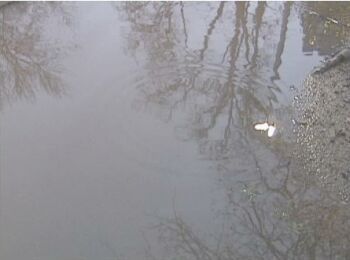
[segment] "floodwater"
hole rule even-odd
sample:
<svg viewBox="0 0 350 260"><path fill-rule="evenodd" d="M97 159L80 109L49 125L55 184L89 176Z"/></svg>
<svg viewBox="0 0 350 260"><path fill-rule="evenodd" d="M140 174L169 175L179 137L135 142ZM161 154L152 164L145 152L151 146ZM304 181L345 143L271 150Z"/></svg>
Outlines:
<svg viewBox="0 0 350 260"><path fill-rule="evenodd" d="M350 259L350 212L347 200L325 200L321 188L307 185L302 176L308 172L302 172L294 162L295 144L293 117L295 96L303 91L303 80L323 58L348 44L350 29L350 4L337 2L267 2L191 2L65 3L24 2L5 5L0 10L0 167L1 172L0 223L0 259L9 260L31 259L39 260L184 259Z"/></svg>

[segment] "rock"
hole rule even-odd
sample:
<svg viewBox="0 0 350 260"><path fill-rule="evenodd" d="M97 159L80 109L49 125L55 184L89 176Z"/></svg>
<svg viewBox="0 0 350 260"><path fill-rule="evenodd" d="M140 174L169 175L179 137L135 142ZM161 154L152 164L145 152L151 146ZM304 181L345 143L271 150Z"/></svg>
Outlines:
<svg viewBox="0 0 350 260"><path fill-rule="evenodd" d="M334 67L340 63L346 61L348 61L350 58L350 48L346 48L340 51L324 62L324 65L319 67L314 70L313 74L322 73Z"/></svg>

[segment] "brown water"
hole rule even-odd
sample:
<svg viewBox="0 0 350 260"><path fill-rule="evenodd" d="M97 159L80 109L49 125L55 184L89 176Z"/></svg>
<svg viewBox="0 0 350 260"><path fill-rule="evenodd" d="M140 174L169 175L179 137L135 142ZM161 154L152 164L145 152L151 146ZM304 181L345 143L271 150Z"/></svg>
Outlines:
<svg viewBox="0 0 350 260"><path fill-rule="evenodd" d="M0 260L35 259L248 259L350 259L347 203L342 201L343 212L338 208L328 211L320 198L316 207L312 207L309 198L323 196L311 190L298 191L306 185L290 166L293 159L293 98L302 91L302 80L324 57L349 43L349 3L210 2L200 3L189 2L81 3L13 3L0 8L0 62L1 226ZM269 138L266 131L255 131L254 124L266 122L276 125L276 132Z"/></svg>

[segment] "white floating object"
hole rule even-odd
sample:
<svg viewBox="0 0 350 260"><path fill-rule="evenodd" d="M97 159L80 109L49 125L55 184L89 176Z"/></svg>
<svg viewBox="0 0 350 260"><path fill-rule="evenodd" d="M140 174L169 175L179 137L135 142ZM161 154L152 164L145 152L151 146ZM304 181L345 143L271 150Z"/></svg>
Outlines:
<svg viewBox="0 0 350 260"><path fill-rule="evenodd" d="M274 135L276 128L274 125L270 125L268 129L268 134L267 132L268 136L268 137L272 137Z"/></svg>
<svg viewBox="0 0 350 260"><path fill-rule="evenodd" d="M259 124L255 124L254 128L256 129L254 130L265 131L269 129L269 127L268 123L264 122L266 123Z"/></svg>
<svg viewBox="0 0 350 260"><path fill-rule="evenodd" d="M266 122L264 123L259 123L254 125L255 130L262 131L267 131L267 133L268 137L272 137L274 135L276 128L274 124L270 125Z"/></svg>

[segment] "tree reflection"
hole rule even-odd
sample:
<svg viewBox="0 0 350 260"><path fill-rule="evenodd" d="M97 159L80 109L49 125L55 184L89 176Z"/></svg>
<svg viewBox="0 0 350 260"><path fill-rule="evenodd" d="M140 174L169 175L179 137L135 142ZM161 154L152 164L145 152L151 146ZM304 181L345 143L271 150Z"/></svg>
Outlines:
<svg viewBox="0 0 350 260"><path fill-rule="evenodd" d="M12 101L23 98L28 99L33 99L36 92L42 89L50 95L56 96L60 96L64 94L64 90L62 82L60 78L60 69L57 60L61 52L58 46L50 43L48 39L44 39L44 29L43 24L49 16L59 14L60 19L63 19L65 25L69 25L70 21L70 15L66 8L60 3L13 3L0 9L0 90L0 106L3 107L5 102L11 103Z"/></svg>
<svg viewBox="0 0 350 260"><path fill-rule="evenodd" d="M276 100L276 91L280 91L280 86L269 80L268 73L274 74L279 69L274 67L276 63L266 51L259 46L259 42L268 35L274 26L278 26L272 17L263 24L263 18L267 3L259 2L255 6L247 2L221 3L211 4L215 12L203 37L203 45L198 49L194 49L192 45L185 49L183 44L187 45L190 29L183 15L180 20L172 19L164 19L170 14L186 14L191 15L194 11L190 4L166 3L126 3L118 8L130 24L130 32L127 37L129 45L133 54L144 48L147 59L148 75L142 76L138 84L141 94L138 104L144 104L150 109L155 109L166 120L170 120L176 111L180 112L185 108L190 111L187 125L179 128L188 130L190 136L199 140L202 154L210 159L212 155L224 158L229 156L227 146L232 136L235 142L239 142L241 132L246 135L246 130L258 120L275 119L277 111L273 106L281 106ZM224 23L228 27L232 28L232 21L234 27L231 37L226 38L226 47L217 46L214 33L216 28ZM284 41L286 37L280 37L275 43L272 39L270 44L283 45L279 41ZM254 16L248 19L248 13L249 9L254 9ZM232 20L228 19L222 20L223 15L232 15ZM173 39L172 44L165 44L169 39ZM282 52L275 57L280 58ZM217 150L223 151L218 155ZM208 139L209 134L214 137ZM136 41L138 44L129 44ZM289 3L286 8L291 8ZM283 31L287 26L282 26Z"/></svg>
<svg viewBox="0 0 350 260"><path fill-rule="evenodd" d="M294 176L290 163L274 168L280 173L285 173L279 184L269 183L266 178L262 176L254 182L240 186L231 183L228 195L228 205L225 220L225 229L215 236L218 238L213 241L206 237L201 237L189 227L183 219L176 214L173 218L162 221L158 227L164 241L170 241L176 250L175 254L184 254L187 258L182 259L348 259L350 255L349 244L350 210L341 203L330 200L324 190L301 176Z"/></svg>
<svg viewBox="0 0 350 260"><path fill-rule="evenodd" d="M284 7L282 17L282 22L281 26L280 37L277 47L276 55L275 60L273 67L274 75L272 78L273 80L277 79L281 79L279 75L278 70L282 62L281 57L283 53L285 43L286 39L287 28L288 20L292 3L290 2L286 2L285 4L284 2Z"/></svg>
<svg viewBox="0 0 350 260"><path fill-rule="evenodd" d="M292 105L279 100L278 95L284 86L278 83L279 73L287 32L292 3L278 3L272 9L267 3L236 2L202 4L203 8L209 5L212 15L202 17L190 3L125 3L119 9L130 24L129 43L134 42L130 51L136 56L138 49L147 56L144 61L148 72L136 83L141 95L138 102L158 112L167 120L186 117L186 124L178 127L186 130L186 137L198 141L201 157L214 161L227 195L227 206L223 214L223 228L211 239L198 233L175 210L174 217L161 220L157 227L169 253L182 259L347 259L350 255L348 230L350 213L340 200L335 199L311 176L302 171L302 164L308 162L295 160L300 151L291 130ZM283 129L272 141L253 131L252 125L259 120L271 120ZM204 35L199 37L190 25L191 17L208 25L203 31ZM223 40L216 31L220 32L233 27L232 33ZM191 37L202 39L200 47L193 43ZM275 38L274 30L280 32Z"/></svg>

